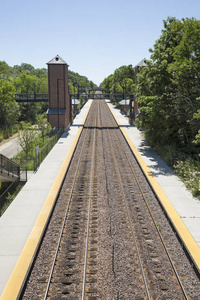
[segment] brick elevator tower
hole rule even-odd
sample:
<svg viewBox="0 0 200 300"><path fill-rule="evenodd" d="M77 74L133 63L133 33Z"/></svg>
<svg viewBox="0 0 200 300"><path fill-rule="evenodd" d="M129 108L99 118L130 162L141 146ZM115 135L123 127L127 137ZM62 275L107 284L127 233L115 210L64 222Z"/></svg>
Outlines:
<svg viewBox="0 0 200 300"><path fill-rule="evenodd" d="M49 103L49 107L47 113L47 121L51 123L52 128L57 127L55 128L61 129L61 128L65 130L70 123L71 119L71 110L69 90L68 83L68 66L66 62L58 55L52 59L47 63L48 67L48 83Z"/></svg>

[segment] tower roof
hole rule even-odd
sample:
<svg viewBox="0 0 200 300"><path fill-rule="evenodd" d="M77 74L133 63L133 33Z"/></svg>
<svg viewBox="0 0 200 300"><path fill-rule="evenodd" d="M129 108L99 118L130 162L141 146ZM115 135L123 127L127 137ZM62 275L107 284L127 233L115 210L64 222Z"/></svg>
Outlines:
<svg viewBox="0 0 200 300"><path fill-rule="evenodd" d="M142 59L135 67L136 68L142 66L147 66L146 62L146 58Z"/></svg>
<svg viewBox="0 0 200 300"><path fill-rule="evenodd" d="M68 67L68 64L58 55L56 56L47 63L47 65L50 64L66 64Z"/></svg>

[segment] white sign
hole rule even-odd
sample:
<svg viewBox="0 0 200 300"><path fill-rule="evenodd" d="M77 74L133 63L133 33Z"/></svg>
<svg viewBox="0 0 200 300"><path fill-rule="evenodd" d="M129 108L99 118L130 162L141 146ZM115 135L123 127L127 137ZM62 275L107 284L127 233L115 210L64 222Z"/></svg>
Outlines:
<svg viewBox="0 0 200 300"><path fill-rule="evenodd" d="M36 149L36 156L39 152L39 146L37 146Z"/></svg>

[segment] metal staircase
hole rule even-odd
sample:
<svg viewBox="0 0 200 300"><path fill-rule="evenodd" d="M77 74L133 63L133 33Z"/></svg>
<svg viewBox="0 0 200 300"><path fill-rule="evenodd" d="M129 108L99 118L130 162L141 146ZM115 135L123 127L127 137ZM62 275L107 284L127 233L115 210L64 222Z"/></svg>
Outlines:
<svg viewBox="0 0 200 300"><path fill-rule="evenodd" d="M20 178L20 166L14 162L12 160L1 154L0 155L0 182L12 182L18 178Z"/></svg>

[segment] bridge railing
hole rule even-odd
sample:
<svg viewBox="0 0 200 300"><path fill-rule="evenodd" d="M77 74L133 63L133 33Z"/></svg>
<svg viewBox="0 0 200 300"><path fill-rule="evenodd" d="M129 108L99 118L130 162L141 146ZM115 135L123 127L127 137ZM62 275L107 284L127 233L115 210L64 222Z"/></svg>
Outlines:
<svg viewBox="0 0 200 300"><path fill-rule="evenodd" d="M18 102L48 102L48 94L44 93L22 93L20 94L15 94L15 100Z"/></svg>
<svg viewBox="0 0 200 300"><path fill-rule="evenodd" d="M121 100L127 98L133 97L133 94L125 94L117 93L113 94L105 93L98 93L100 94L95 93L93 94L86 94L83 96L81 97L86 97L88 99L104 99L117 100Z"/></svg>
<svg viewBox="0 0 200 300"><path fill-rule="evenodd" d="M120 100L125 99L125 98L133 96L132 94L128 94L116 93L112 94L106 93L70 93L71 99L76 98L80 100L83 99L87 100L88 99L101 99ZM18 102L48 102L48 94L44 93L22 93L20 94L15 94L15 100Z"/></svg>

